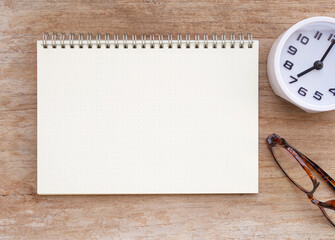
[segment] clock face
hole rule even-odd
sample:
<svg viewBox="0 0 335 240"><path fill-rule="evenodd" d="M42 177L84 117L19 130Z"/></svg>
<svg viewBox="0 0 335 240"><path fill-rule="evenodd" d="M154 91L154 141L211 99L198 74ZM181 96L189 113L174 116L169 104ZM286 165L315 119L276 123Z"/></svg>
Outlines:
<svg viewBox="0 0 335 240"><path fill-rule="evenodd" d="M287 40L285 43L280 56L280 70L283 81L289 91L297 98L311 105L318 106L326 106L335 104L335 41L333 45L332 42L335 38L335 24L324 22L319 22L317 23L311 23L304 26L295 31Z"/></svg>

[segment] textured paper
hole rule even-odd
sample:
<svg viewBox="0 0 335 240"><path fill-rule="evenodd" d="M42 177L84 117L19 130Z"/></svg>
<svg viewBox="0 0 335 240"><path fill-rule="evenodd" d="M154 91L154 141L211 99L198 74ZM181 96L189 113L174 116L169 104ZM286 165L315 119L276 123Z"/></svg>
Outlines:
<svg viewBox="0 0 335 240"><path fill-rule="evenodd" d="M40 40L37 44L38 63L38 194L130 194L193 193L257 193L258 189L258 41L254 42L254 48L195 48L115 49L78 47L72 48L43 48Z"/></svg>

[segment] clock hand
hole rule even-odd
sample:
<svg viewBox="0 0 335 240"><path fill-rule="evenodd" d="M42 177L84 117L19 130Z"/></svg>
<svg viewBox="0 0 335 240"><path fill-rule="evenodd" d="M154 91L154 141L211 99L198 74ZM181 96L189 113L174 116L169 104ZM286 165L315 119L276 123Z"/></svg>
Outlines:
<svg viewBox="0 0 335 240"><path fill-rule="evenodd" d="M323 62L320 60L316 61L315 61L312 67L309 68L298 74L297 73L297 77L300 77L308 73L313 70L319 70L323 68Z"/></svg>
<svg viewBox="0 0 335 240"><path fill-rule="evenodd" d="M298 74L297 73L297 77L300 77L306 74L315 69L315 67L313 66L309 68Z"/></svg>
<svg viewBox="0 0 335 240"><path fill-rule="evenodd" d="M320 61L323 62L324 60L327 56L330 51L334 45L335 44L335 40L332 40L331 44L330 45L322 57Z"/></svg>

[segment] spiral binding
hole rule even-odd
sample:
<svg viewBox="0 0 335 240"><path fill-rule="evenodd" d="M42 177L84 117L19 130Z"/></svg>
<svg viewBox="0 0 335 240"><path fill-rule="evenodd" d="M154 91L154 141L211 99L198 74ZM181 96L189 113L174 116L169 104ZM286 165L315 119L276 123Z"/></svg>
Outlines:
<svg viewBox="0 0 335 240"><path fill-rule="evenodd" d="M202 47L207 48L211 47L214 48L236 48L234 47L243 48L252 48L254 42L251 34L248 32L246 41L242 33L238 33L238 39L236 39L235 34L231 33L227 39L225 34L223 34L219 37L214 33L209 40L208 34L204 34L201 40L199 34L195 34L192 40L190 34L183 35L178 33L175 39L171 33L166 36L162 34L154 35L156 34L149 34L148 40L145 34L141 35L140 39L138 39L136 34L132 34L132 36L128 41L128 36L126 33L122 35L122 39L120 39L118 34L114 34L113 39L111 39L111 33L105 33L103 41L100 33L96 35L94 40L92 33L84 34L79 32L77 40L74 33L64 34L66 33L43 33L42 42L42 46L47 49L50 45L53 49L59 47L64 48L68 46L73 49L75 46L93 48L93 47L100 48L104 47L109 48L113 47L116 48L122 47L123 48L157 48L165 48L163 47L171 48L175 47L180 48L184 47L189 48L193 47L198 48Z"/></svg>

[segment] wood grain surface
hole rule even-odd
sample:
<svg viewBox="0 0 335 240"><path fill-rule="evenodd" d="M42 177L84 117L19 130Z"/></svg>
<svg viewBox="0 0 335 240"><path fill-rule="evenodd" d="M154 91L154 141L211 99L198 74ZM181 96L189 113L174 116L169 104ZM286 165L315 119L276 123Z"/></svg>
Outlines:
<svg viewBox="0 0 335 240"><path fill-rule="evenodd" d="M308 114L281 99L274 94L269 85L266 70L267 55L274 40L291 25L305 18L320 15L335 17L335 2L330 0L300 1L233 1L203 1L157 1L153 0L141 1L68 1L64 0L52 1L21 1L1 0L0 5L0 239L335 239L335 229L327 221L316 206L310 203L306 196L291 183L279 169L270 155L264 139L274 131L284 137L301 151L314 160L331 175L335 176L335 111L318 114ZM260 100L259 122L260 127L259 138L259 195L147 195L129 196L125 195L113 196L37 196L36 191L36 92L36 40L41 39L41 33L46 32L54 32L133 33L191 33L252 32L254 37L260 40L260 76L259 80Z"/></svg>

